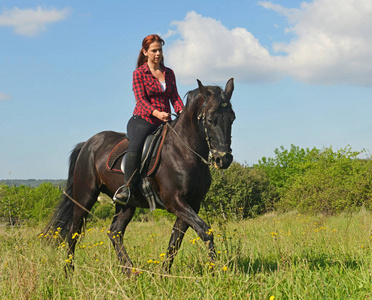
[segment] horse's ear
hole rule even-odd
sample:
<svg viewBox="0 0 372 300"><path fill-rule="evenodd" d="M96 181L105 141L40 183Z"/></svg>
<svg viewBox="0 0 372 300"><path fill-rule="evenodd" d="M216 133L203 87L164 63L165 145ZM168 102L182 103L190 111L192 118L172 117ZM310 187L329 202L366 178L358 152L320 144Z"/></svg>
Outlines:
<svg viewBox="0 0 372 300"><path fill-rule="evenodd" d="M230 78L232 79L229 79L226 85L225 89L225 93L229 100L230 100L234 89L234 78Z"/></svg>
<svg viewBox="0 0 372 300"><path fill-rule="evenodd" d="M207 100L208 96L208 92L205 86L204 87L200 80L197 79L198 87L199 85L199 90L204 99Z"/></svg>

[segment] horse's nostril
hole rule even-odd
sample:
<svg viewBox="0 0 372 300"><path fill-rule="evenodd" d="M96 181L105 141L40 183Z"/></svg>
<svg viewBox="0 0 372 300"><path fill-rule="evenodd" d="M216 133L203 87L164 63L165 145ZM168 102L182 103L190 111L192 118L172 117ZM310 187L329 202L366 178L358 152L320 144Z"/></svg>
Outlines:
<svg viewBox="0 0 372 300"><path fill-rule="evenodd" d="M222 165L223 165L222 161L220 157L215 157L214 161L214 165L216 169L221 169Z"/></svg>

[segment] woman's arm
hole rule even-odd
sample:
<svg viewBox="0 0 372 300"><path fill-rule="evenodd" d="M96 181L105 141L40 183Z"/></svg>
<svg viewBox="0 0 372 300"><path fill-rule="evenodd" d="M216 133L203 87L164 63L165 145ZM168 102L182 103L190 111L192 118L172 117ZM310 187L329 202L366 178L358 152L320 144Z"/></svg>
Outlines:
<svg viewBox="0 0 372 300"><path fill-rule="evenodd" d="M146 96L145 88L143 80L144 77L142 72L138 69L133 72L133 89L136 101L136 104L143 113L147 116L150 117L155 109L148 100Z"/></svg>

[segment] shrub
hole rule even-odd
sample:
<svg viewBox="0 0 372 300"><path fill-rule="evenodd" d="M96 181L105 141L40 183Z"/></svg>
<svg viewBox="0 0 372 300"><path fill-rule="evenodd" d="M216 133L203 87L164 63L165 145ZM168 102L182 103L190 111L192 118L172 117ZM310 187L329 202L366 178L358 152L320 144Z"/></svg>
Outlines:
<svg viewBox="0 0 372 300"><path fill-rule="evenodd" d="M307 168L316 160L321 150L315 148L311 149L308 148L304 149L292 144L290 150L284 149L284 147L276 148L274 152L276 157L270 158L263 157L254 167L265 173L269 177L270 184L274 186L280 196L285 193L287 188L291 186L293 178L305 173Z"/></svg>
<svg viewBox="0 0 372 300"><path fill-rule="evenodd" d="M350 147L334 152L331 148L327 148L320 152L316 161L307 167L305 173L294 177L283 194L277 206L280 210L288 210L297 209L299 212L331 214L336 214L345 211L355 210L363 206L370 208L372 196L372 160L361 160L356 157L361 153L351 151Z"/></svg>
<svg viewBox="0 0 372 300"><path fill-rule="evenodd" d="M54 208L58 203L62 193L58 187L54 187L51 183L44 183L35 188L23 186L16 187L0 186L0 218L12 224L19 224L21 221L30 220L37 222L43 221L46 217L50 215Z"/></svg>
<svg viewBox="0 0 372 300"><path fill-rule="evenodd" d="M272 207L271 199L274 198L274 191L270 186L269 180L265 173L258 169L254 169L236 162L233 162L231 166L226 170L221 171L211 168L212 182L210 189L206 196L204 204L205 209L215 218L221 218L225 220L232 218L235 219L244 219L250 217L254 217L266 211Z"/></svg>

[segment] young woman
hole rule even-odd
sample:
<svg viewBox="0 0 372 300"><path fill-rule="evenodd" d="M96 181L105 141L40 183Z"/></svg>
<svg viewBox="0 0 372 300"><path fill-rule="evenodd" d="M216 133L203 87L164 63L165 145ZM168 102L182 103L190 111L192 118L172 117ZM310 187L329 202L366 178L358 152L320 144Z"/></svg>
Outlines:
<svg viewBox="0 0 372 300"><path fill-rule="evenodd" d="M181 113L183 108L183 103L178 93L177 89L175 76L172 70L164 66L164 60L162 48L164 41L160 36L153 34L144 38L137 62L137 68L133 73L133 89L136 101L136 105L132 116L127 125L127 135L130 142L126 158L124 174L124 187L121 192L116 195L116 199L125 203L128 199L139 174L136 170L140 162L143 144L147 136L157 129L158 126L170 119L171 108L170 102L177 114Z"/></svg>

